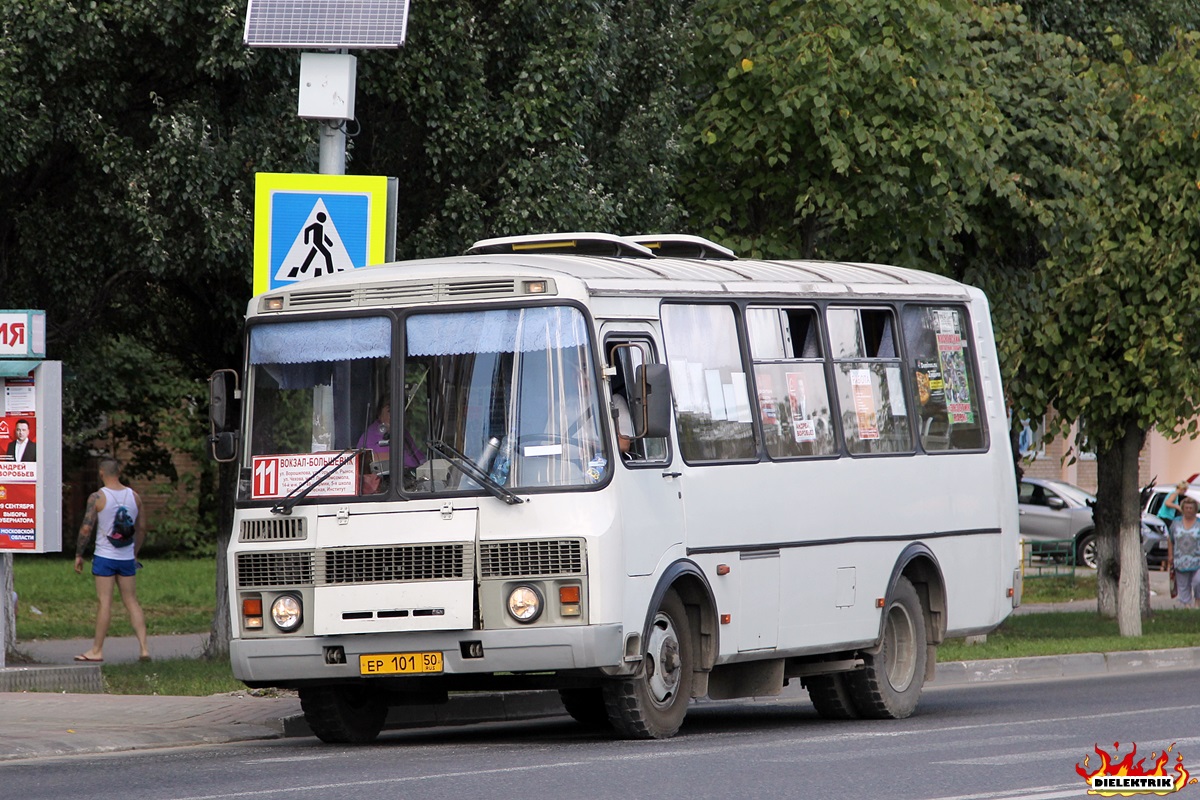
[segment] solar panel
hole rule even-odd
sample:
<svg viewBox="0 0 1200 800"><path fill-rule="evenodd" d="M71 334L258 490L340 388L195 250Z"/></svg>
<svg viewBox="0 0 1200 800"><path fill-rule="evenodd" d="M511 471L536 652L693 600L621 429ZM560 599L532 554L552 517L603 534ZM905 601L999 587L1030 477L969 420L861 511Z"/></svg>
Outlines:
<svg viewBox="0 0 1200 800"><path fill-rule="evenodd" d="M391 48L403 46L405 40L409 0L249 0L244 39L247 45L259 47L328 48Z"/></svg>

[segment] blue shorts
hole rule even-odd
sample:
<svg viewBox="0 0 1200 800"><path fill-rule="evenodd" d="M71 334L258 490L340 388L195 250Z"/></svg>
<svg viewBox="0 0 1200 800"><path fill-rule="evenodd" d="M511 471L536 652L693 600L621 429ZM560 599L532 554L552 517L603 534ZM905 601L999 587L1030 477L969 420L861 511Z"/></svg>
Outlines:
<svg viewBox="0 0 1200 800"><path fill-rule="evenodd" d="M135 559L123 560L116 560L94 555L91 574L102 577L119 576L130 577L135 576L137 564Z"/></svg>

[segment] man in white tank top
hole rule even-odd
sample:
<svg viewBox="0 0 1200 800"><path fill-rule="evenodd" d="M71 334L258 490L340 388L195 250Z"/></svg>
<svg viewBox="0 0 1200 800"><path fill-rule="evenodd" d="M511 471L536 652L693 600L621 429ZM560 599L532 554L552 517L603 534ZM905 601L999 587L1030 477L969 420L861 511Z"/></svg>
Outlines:
<svg viewBox="0 0 1200 800"><path fill-rule="evenodd" d="M137 555L145 541L146 528L140 495L120 482L120 464L115 458L103 458L99 466L99 476L103 487L89 496L84 518L77 539L75 571L82 574L84 550L95 532L96 542L92 568L99 602L93 646L86 652L75 657L76 662L103 662L103 643L110 626L114 585L118 588L139 643L141 660L150 661L144 615L136 595ZM134 538L132 544L110 539L118 509L126 508L134 523Z"/></svg>

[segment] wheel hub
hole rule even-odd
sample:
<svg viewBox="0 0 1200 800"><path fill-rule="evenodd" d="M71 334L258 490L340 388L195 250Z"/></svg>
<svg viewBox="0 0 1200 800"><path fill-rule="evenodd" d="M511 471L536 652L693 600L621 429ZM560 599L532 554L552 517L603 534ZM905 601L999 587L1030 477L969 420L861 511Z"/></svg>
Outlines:
<svg viewBox="0 0 1200 800"><path fill-rule="evenodd" d="M646 656L646 678L652 700L659 704L667 704L675 695L681 680L681 659L678 639L670 618L660 614L651 629L651 636Z"/></svg>

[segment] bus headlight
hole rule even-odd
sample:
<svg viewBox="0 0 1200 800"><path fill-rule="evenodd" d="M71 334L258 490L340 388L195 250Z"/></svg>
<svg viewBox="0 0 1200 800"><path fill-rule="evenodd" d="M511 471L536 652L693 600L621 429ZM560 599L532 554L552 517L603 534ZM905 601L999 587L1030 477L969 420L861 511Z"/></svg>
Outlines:
<svg viewBox="0 0 1200 800"><path fill-rule="evenodd" d="M290 632L298 628L302 621L302 608L300 600L297 596L288 594L278 596L272 603L270 610L272 620L281 631Z"/></svg>
<svg viewBox="0 0 1200 800"><path fill-rule="evenodd" d="M512 618L521 623L532 623L540 616L543 606L543 599L541 594L535 587L527 585L520 585L511 590L507 602L507 609Z"/></svg>

